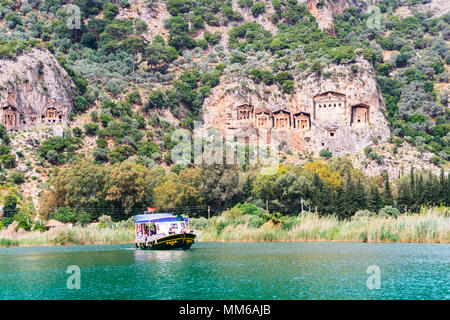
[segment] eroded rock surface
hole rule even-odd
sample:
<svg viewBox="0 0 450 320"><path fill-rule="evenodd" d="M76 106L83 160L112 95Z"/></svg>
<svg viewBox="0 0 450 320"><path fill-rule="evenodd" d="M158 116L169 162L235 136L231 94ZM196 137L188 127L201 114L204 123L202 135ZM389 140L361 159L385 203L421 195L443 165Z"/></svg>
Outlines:
<svg viewBox="0 0 450 320"><path fill-rule="evenodd" d="M372 144L387 141L390 135L390 131L384 112L384 105L376 84L373 68L366 60L359 58L355 64L343 65L330 65L323 70L321 75L312 74L303 79L296 79L297 85L293 94L285 95L275 86L256 85L249 79L247 88L240 85L241 78L231 76L222 80L220 84L205 101L203 109L204 125L196 131L204 136L208 127L217 129L226 137L243 137L251 143L270 144L277 138L282 150L296 152L313 152L317 154L323 149L327 149L337 155L360 152L367 146Z"/></svg>
<svg viewBox="0 0 450 320"><path fill-rule="evenodd" d="M65 70L59 65L55 58L49 51L40 49L33 49L20 55L15 59L0 59L0 116L1 122L9 131L18 131L37 128L47 125L59 124L67 122L68 116L73 107L73 98L76 88Z"/></svg>

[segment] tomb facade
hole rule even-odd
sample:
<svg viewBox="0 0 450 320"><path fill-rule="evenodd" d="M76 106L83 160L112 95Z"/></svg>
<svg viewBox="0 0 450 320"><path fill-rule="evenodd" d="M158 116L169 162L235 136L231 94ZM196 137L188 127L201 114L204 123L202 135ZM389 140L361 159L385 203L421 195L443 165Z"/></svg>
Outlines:
<svg viewBox="0 0 450 320"><path fill-rule="evenodd" d="M358 124L368 124L369 122L369 106L365 105L356 105L351 108L351 125Z"/></svg>
<svg viewBox="0 0 450 320"><path fill-rule="evenodd" d="M290 113L282 110L280 110L273 113L273 128L283 130L290 129L291 126L290 121Z"/></svg>
<svg viewBox="0 0 450 320"><path fill-rule="evenodd" d="M2 108L2 122L3 126L5 126L7 130L17 130L17 109L11 106L7 106Z"/></svg>
<svg viewBox="0 0 450 320"><path fill-rule="evenodd" d="M316 95L313 99L313 114L314 120L317 120L331 122L335 122L342 121L347 113L346 97L343 93L329 91Z"/></svg>
<svg viewBox="0 0 450 320"><path fill-rule="evenodd" d="M261 112L257 114L256 114L255 118L256 126L260 128L264 128L268 129L273 127L272 126L273 121L269 113L265 112Z"/></svg>
<svg viewBox="0 0 450 320"><path fill-rule="evenodd" d="M301 112L301 113L294 114L294 128L302 130L302 129L306 129L310 128L310 118L309 114Z"/></svg>

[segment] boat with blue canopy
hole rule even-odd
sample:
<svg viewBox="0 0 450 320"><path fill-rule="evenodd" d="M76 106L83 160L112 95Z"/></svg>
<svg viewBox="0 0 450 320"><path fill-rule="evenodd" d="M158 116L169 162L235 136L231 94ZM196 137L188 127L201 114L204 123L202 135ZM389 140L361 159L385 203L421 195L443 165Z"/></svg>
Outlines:
<svg viewBox="0 0 450 320"><path fill-rule="evenodd" d="M138 215L135 216L135 238L136 248L143 249L164 250L177 249L181 249L185 250L190 248L195 241L196 237L193 231L189 231L189 219L186 217L176 216L171 213L158 213L144 212L144 214Z"/></svg>

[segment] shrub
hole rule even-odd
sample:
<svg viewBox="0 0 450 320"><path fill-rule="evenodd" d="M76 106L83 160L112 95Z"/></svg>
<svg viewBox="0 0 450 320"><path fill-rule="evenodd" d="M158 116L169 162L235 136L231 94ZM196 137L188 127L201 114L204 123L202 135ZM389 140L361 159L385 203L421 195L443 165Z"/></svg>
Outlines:
<svg viewBox="0 0 450 320"><path fill-rule="evenodd" d="M108 149L104 148L102 148L98 147L93 150L93 156L96 161L108 161L108 153L109 153Z"/></svg>
<svg viewBox="0 0 450 320"><path fill-rule="evenodd" d="M331 152L327 149L322 149L319 154L322 157L328 159L332 157L332 152Z"/></svg>
<svg viewBox="0 0 450 320"><path fill-rule="evenodd" d="M76 137L82 137L83 133L82 129L78 127L74 127L72 130L73 135Z"/></svg>
<svg viewBox="0 0 450 320"><path fill-rule="evenodd" d="M106 3L103 8L103 14L105 19L110 20L114 19L114 17L118 14L119 10L117 5L115 4L110 3Z"/></svg>
<svg viewBox="0 0 450 320"><path fill-rule="evenodd" d="M240 7L243 8L251 8L253 4L253 0L238 0L237 2Z"/></svg>
<svg viewBox="0 0 450 320"><path fill-rule="evenodd" d="M106 148L108 147L108 143L106 139L101 137L97 139L96 142L97 147L102 148Z"/></svg>
<svg viewBox="0 0 450 320"><path fill-rule="evenodd" d="M14 29L17 25L22 25L22 21L20 16L16 13L14 12L10 12L6 14L5 19L6 23L10 29Z"/></svg>
<svg viewBox="0 0 450 320"><path fill-rule="evenodd" d="M255 2L251 8L252 15L256 18L257 17L261 14L265 12L265 3L261 2Z"/></svg>
<svg viewBox="0 0 450 320"><path fill-rule="evenodd" d="M59 160L59 154L54 150L49 150L46 154L46 158L48 161L49 162L53 164L58 164Z"/></svg>
<svg viewBox="0 0 450 320"><path fill-rule="evenodd" d="M38 231L42 232L46 231L45 223L42 221L38 221L38 222L34 224L33 229L33 231Z"/></svg>
<svg viewBox="0 0 450 320"><path fill-rule="evenodd" d="M205 31L204 33L204 37L206 41L212 45L215 45L219 43L220 41L221 36L219 32L212 33L208 31Z"/></svg>
<svg viewBox="0 0 450 320"><path fill-rule="evenodd" d="M95 135L99 127L98 128L98 124L94 123L88 123L84 125L84 129L86 134L90 136L91 136Z"/></svg>
<svg viewBox="0 0 450 320"><path fill-rule="evenodd" d="M216 230L218 234L220 234L226 226L226 223L222 221L220 221L216 223Z"/></svg>
<svg viewBox="0 0 450 320"><path fill-rule="evenodd" d="M248 227L254 228L258 228L264 224L265 220L260 216L251 216L248 222Z"/></svg>
<svg viewBox="0 0 450 320"><path fill-rule="evenodd" d="M201 218L193 218L189 220L190 227L191 229L200 230L204 229L209 223L209 221L208 219L204 217L199 217Z"/></svg>
<svg viewBox="0 0 450 320"><path fill-rule="evenodd" d="M10 177L9 178L16 184L21 184L25 182L25 176L23 172L16 170L15 170L10 173Z"/></svg>
<svg viewBox="0 0 450 320"><path fill-rule="evenodd" d="M397 217L400 215L400 211L398 209L391 206L386 206L380 210L378 214L378 215L383 216L391 216L396 218Z"/></svg>
<svg viewBox="0 0 450 320"><path fill-rule="evenodd" d="M52 219L54 219L63 223L67 223L70 222L75 223L76 221L76 213L72 211L71 211L70 207L61 207L51 215Z"/></svg>
<svg viewBox="0 0 450 320"><path fill-rule="evenodd" d="M295 87L294 86L294 81L290 80L286 80L283 84L282 87L282 91L285 93L289 94L293 92Z"/></svg>
<svg viewBox="0 0 450 320"><path fill-rule="evenodd" d="M17 225L16 230L20 229L21 228L27 231L28 231L31 229L32 225L32 218L30 215L21 213L19 213L14 216L15 221L19 222L18 227Z"/></svg>
<svg viewBox="0 0 450 320"><path fill-rule="evenodd" d="M83 210L80 210L77 215L77 219L76 219L78 224L84 225L91 222L92 220L92 218L90 214Z"/></svg>
<svg viewBox="0 0 450 320"><path fill-rule="evenodd" d="M231 218L235 218L239 217L243 215L243 211L240 209L236 207L233 208L228 210L224 212L223 212L222 216L228 219Z"/></svg>
<svg viewBox="0 0 450 320"><path fill-rule="evenodd" d="M271 213L264 213L263 216L264 221L268 222L269 221L273 221L271 222L275 225L280 225L284 224L285 220L285 218L278 212L275 212Z"/></svg>
<svg viewBox="0 0 450 320"><path fill-rule="evenodd" d="M237 204L236 204L234 208L241 210L244 215L261 215L262 212L260 208L255 205L251 203L242 203L244 204L239 203Z"/></svg>
<svg viewBox="0 0 450 320"><path fill-rule="evenodd" d="M93 34L90 30L82 35L80 42L82 45L92 49L96 50L98 45L97 42L97 38L94 33Z"/></svg>
<svg viewBox="0 0 450 320"><path fill-rule="evenodd" d="M93 122L97 122L99 120L98 116L98 112L95 110L93 110L90 114L91 119Z"/></svg>
<svg viewBox="0 0 450 320"><path fill-rule="evenodd" d="M111 216L105 215L103 215L98 218L99 223L102 223L108 226L113 224L113 220L112 220Z"/></svg>
<svg viewBox="0 0 450 320"><path fill-rule="evenodd" d="M232 56L231 61L231 63L234 63L245 64L246 60L246 59L245 55L239 54L235 54L237 55Z"/></svg>
<svg viewBox="0 0 450 320"><path fill-rule="evenodd" d="M376 213L373 212L369 210L365 209L363 210L359 210L354 214L353 218L357 218L370 217L376 216Z"/></svg>

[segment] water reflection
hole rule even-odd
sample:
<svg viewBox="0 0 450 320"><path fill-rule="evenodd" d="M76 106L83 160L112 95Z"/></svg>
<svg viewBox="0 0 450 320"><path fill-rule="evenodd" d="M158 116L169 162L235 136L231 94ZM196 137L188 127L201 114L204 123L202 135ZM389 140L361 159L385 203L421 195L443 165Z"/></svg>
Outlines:
<svg viewBox="0 0 450 320"><path fill-rule="evenodd" d="M135 260L137 262L157 262L161 263L174 262L178 262L186 257L186 251L176 250L171 250L167 251L167 250L162 251L156 250L141 250L137 249L134 254Z"/></svg>

